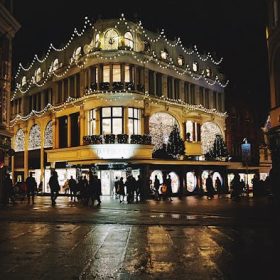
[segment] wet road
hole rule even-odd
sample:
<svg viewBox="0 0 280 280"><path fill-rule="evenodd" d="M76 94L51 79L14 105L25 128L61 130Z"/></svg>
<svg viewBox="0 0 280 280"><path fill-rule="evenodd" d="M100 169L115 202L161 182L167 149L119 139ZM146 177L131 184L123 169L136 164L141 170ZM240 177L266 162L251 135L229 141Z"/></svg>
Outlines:
<svg viewBox="0 0 280 280"><path fill-rule="evenodd" d="M1 228L0 241L0 279L204 279L278 279L278 269L280 244L279 239L280 233L277 220L272 216L265 218L270 213L268 201L255 201L245 200L238 205L223 200L209 201L190 199L183 202L175 200L173 205L161 203L153 206L153 201L143 205L120 205L112 201L104 202L101 208L87 208L72 204L65 198L61 198L55 208L51 207L47 198L39 198L34 206L28 206L24 203L0 211L0 224ZM243 211L243 218L238 210L240 207Z"/></svg>

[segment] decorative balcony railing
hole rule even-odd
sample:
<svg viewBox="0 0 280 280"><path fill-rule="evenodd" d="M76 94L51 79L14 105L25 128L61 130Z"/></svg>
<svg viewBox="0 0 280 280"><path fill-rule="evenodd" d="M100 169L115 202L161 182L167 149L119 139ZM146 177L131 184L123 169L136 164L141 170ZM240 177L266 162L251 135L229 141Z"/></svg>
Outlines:
<svg viewBox="0 0 280 280"><path fill-rule="evenodd" d="M114 135L116 134L107 134L105 135L91 135L85 136L83 137L83 141L84 145L97 144L113 144L117 143L120 144L134 144L151 145L152 143L152 137L149 135L134 135L120 134Z"/></svg>

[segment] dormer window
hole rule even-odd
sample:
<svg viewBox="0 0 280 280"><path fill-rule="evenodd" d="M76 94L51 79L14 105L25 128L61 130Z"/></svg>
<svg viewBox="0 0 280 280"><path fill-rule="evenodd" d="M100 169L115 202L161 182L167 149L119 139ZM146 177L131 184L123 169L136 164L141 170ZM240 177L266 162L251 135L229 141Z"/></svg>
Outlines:
<svg viewBox="0 0 280 280"><path fill-rule="evenodd" d="M55 59L53 63L52 71L54 71L58 69L59 67L59 63L58 59Z"/></svg>
<svg viewBox="0 0 280 280"><path fill-rule="evenodd" d="M115 29L111 29L107 30L104 36L104 49L109 50L114 50L118 49L118 47L119 35Z"/></svg>
<svg viewBox="0 0 280 280"><path fill-rule="evenodd" d="M196 72L198 71L198 63L197 62L193 62L192 69L195 73Z"/></svg>
<svg viewBox="0 0 280 280"><path fill-rule="evenodd" d="M206 68L206 77L210 77L211 75L211 70L208 68Z"/></svg>
<svg viewBox="0 0 280 280"><path fill-rule="evenodd" d="M131 48L132 50L134 46L133 37L131 33L132 32L126 32L124 36L124 38L125 46Z"/></svg>
<svg viewBox="0 0 280 280"><path fill-rule="evenodd" d="M42 73L41 68L38 68L35 72L35 82L39 82L42 78Z"/></svg>
<svg viewBox="0 0 280 280"><path fill-rule="evenodd" d="M166 49L165 48L162 52L161 50L161 57L162 59L167 60L168 56L168 53Z"/></svg>
<svg viewBox="0 0 280 280"><path fill-rule="evenodd" d="M82 49L83 48L79 47L74 51L73 55L73 59L76 61L80 58Z"/></svg>
<svg viewBox="0 0 280 280"><path fill-rule="evenodd" d="M183 66L184 62L184 58L181 56L179 56L177 60L179 66Z"/></svg>
<svg viewBox="0 0 280 280"><path fill-rule="evenodd" d="M95 48L100 48L101 43L100 42L100 35L98 34L96 34L95 41Z"/></svg>
<svg viewBox="0 0 280 280"><path fill-rule="evenodd" d="M26 77L27 76L23 76L21 83L21 85L22 87L26 85L27 82Z"/></svg>

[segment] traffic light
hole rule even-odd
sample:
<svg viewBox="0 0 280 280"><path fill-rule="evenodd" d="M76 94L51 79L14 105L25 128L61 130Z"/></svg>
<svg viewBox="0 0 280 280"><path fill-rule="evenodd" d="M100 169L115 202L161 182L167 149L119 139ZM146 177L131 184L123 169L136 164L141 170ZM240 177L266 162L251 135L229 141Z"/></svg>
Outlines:
<svg viewBox="0 0 280 280"><path fill-rule="evenodd" d="M5 158L4 151L2 150L0 150L0 168L3 168L4 166L4 162Z"/></svg>

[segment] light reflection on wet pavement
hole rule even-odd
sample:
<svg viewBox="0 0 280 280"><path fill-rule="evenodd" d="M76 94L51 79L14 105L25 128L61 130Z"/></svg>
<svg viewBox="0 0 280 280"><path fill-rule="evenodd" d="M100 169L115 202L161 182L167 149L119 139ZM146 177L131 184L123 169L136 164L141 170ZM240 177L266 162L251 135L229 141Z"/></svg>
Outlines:
<svg viewBox="0 0 280 280"><path fill-rule="evenodd" d="M275 217L264 215L263 211L269 206L251 208L245 205L240 205L242 211L246 211L242 219L235 205L226 206L218 204L212 204L212 209L202 201L199 208L191 207L186 210L186 203L181 205L179 201L168 207L152 207L148 204L136 206L119 206L115 203L104 204L103 208L83 208L78 205L74 208L63 199L59 200L57 208L52 208L47 199L38 199L35 206L19 205L0 210L0 225L1 229L0 240L0 279L49 279L53 280L60 279L173 279L277 279L274 275L278 268L279 252L280 246L279 237L280 231ZM224 212L219 216L219 211L223 206ZM188 200L189 204L196 201Z"/></svg>
<svg viewBox="0 0 280 280"><path fill-rule="evenodd" d="M273 229L225 228L213 226L202 227L162 226L101 225L51 224L13 223L1 222L0 251L0 264L1 274L0 279L277 279L272 277L273 265L276 263L279 249L279 243L273 233Z"/></svg>

